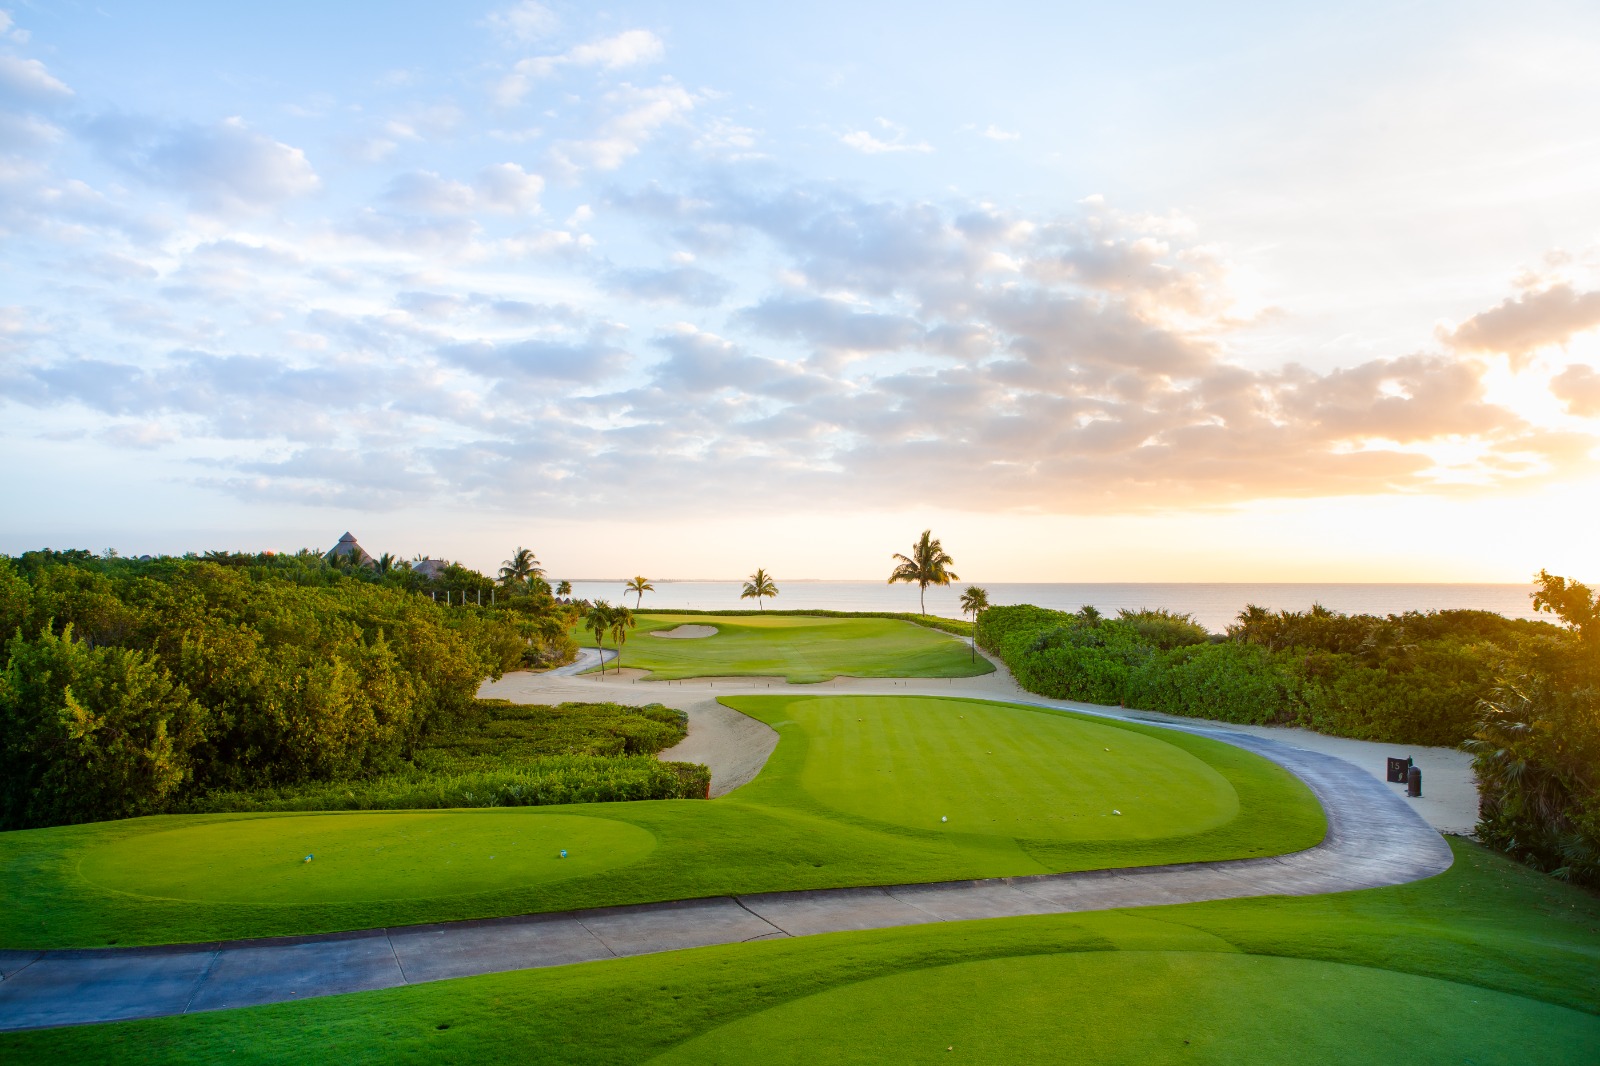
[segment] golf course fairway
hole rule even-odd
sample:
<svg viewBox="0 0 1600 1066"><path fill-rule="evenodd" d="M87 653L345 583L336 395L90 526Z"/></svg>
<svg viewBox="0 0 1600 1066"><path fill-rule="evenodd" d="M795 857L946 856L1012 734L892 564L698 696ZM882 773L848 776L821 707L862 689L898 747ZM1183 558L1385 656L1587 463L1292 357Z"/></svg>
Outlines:
<svg viewBox="0 0 1600 1066"><path fill-rule="evenodd" d="M1282 854L1314 846L1327 832L1323 810L1304 783L1274 763L1227 744L1177 731L1024 706L948 697L783 694L729 697L723 702L776 729L780 742L756 780L718 799L641 801L490 809L171 815L0 834L0 864L7 872L8 906L0 909L0 949L169 943L324 932L743 893L999 877Z"/></svg>
<svg viewBox="0 0 1600 1066"><path fill-rule="evenodd" d="M640 614L621 651L622 666L650 671L653 679L670 680L695 677L760 676L783 677L793 683L817 683L839 676L944 678L977 676L995 669L982 655L974 658L967 641L948 633L897 619L781 615L751 616ZM650 634L675 630L680 626L708 626L717 630L713 635L688 639L657 637ZM579 627L572 634L582 644L593 646L593 635Z"/></svg>
<svg viewBox="0 0 1600 1066"><path fill-rule="evenodd" d="M1515 1062L1519 1052L1536 1046L1541 1064L1583 1066L1600 1046L1600 1016L1468 985L1348 964L1220 952L1102 951L983 960L895 974L801 998L710 1031L651 1061L662 1066L741 1066L755 1064L974 1062L995 1063L1075 1062L1136 1065L1171 1062L1222 1064L1376 1063L1390 1061L1398 1048L1412 1048L1406 1062ZM1329 1024L1340 1017L1362 1019L1359 1026Z"/></svg>

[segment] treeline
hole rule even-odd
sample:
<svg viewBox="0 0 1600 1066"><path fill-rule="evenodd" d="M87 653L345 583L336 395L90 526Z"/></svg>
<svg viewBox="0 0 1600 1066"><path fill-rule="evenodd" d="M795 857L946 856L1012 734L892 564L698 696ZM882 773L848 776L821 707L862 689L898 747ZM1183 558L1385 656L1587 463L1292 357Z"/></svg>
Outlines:
<svg viewBox="0 0 1600 1066"><path fill-rule="evenodd" d="M1535 605L1553 612L1565 624L1509 619L1491 612L1454 610L1379 616L1338 614L1319 606L1300 612L1248 607L1225 634L1210 634L1188 616L1164 611L1124 611L1107 618L1091 607L1072 614L1025 605L987 609L977 622L977 641L1004 661L1024 688L1046 696L1242 723L1292 725L1334 735L1401 744L1464 746L1474 752L1482 799L1478 834L1487 842L1539 868L1569 879L1600 885L1600 604L1588 588L1541 572Z"/></svg>
<svg viewBox="0 0 1600 1066"><path fill-rule="evenodd" d="M216 790L251 789L383 774L405 765L423 737L470 712L479 682L555 649L571 648L565 615L531 599L509 596L494 611L443 607L426 596L366 575L347 574L316 555L130 560L78 552L34 552L0 562L0 636L5 640L0 687L0 829L59 824L158 812Z"/></svg>

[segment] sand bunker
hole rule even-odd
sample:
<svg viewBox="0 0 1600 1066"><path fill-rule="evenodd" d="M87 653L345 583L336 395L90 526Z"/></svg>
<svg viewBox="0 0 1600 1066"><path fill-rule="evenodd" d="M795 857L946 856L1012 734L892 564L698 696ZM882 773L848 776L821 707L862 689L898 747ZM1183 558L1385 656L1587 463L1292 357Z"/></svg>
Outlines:
<svg viewBox="0 0 1600 1066"><path fill-rule="evenodd" d="M694 639L710 637L717 633L717 628L711 625L691 624L685 624L669 631L652 631L649 635L653 637L676 639Z"/></svg>

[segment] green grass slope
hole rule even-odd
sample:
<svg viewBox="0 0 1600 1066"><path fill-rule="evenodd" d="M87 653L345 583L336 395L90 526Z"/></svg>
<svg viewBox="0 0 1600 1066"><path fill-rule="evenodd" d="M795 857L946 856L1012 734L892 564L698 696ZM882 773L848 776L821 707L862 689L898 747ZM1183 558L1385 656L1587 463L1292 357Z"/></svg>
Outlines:
<svg viewBox="0 0 1600 1066"><path fill-rule="evenodd" d="M1141 724L1122 724L1049 710L950 698L783 695L730 698L729 704L773 726L782 739L757 780L720 800L630 802L464 811L168 816L0 834L0 946L18 948L178 942L318 932L735 893L1003 876L1285 853L1314 845L1327 829L1320 807L1303 783L1272 763L1226 744Z"/></svg>
<svg viewBox="0 0 1600 1066"><path fill-rule="evenodd" d="M782 676L795 683L817 683L837 676L946 678L974 676L992 672L994 667L981 656L974 660L966 642L951 634L894 619L776 615L767 617L671 614L642 614L622 649L622 665L651 671L655 678L664 680L714 676ZM715 636L687 639L654 637L649 634L673 630L681 625L709 625L718 629ZM582 643L593 647L593 635L576 628L572 635Z"/></svg>
<svg viewBox="0 0 1600 1066"><path fill-rule="evenodd" d="M1440 877L1399 887L1308 898L1266 898L1083 914L965 922L744 944L443 982L236 1011L0 1036L0 1060L24 1062L229 1062L470 1063L807 1062L1021 1062L1322 1064L1375 1062L1507 1064L1592 1062L1600 1039L1600 898L1542 877L1470 843L1452 841L1458 861Z"/></svg>

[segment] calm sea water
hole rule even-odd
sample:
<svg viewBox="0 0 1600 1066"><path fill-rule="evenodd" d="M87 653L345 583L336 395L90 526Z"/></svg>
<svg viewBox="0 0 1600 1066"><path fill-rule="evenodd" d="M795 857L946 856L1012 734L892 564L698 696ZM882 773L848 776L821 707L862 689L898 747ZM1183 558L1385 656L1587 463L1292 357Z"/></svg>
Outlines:
<svg viewBox="0 0 1600 1066"><path fill-rule="evenodd" d="M1529 598L1533 585L1514 584L1118 583L986 583L991 605L1029 604L1072 612L1089 603L1108 615L1120 609L1164 608L1189 614L1213 632L1222 632L1249 603L1276 609L1305 610L1315 602L1338 612L1383 615L1411 610L1480 609L1520 618L1534 618ZM766 601L767 608L913 612L918 610L917 587L866 581L779 581L780 596ZM755 607L755 601L739 599L742 581L653 581L656 590L643 596L644 609L738 609ZM968 582L953 587L927 589L928 613L960 618L959 595ZM623 581L573 581L574 596L623 602ZM635 599L630 593L625 600L632 607Z"/></svg>

